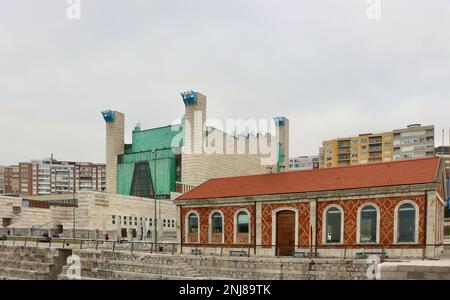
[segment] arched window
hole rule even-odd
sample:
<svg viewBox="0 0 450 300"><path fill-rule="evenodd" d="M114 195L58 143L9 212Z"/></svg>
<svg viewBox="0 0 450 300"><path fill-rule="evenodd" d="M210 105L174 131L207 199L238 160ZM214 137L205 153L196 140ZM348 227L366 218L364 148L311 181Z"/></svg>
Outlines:
<svg viewBox="0 0 450 300"><path fill-rule="evenodd" d="M212 222L212 233L221 233L223 232L222 223L222 216L219 212L215 212L212 216L211 218Z"/></svg>
<svg viewBox="0 0 450 300"><path fill-rule="evenodd" d="M328 243L341 243L342 241L341 232L342 234L341 228L342 230L342 214L340 209L336 207L330 207L326 212L326 221L325 242Z"/></svg>
<svg viewBox="0 0 450 300"><path fill-rule="evenodd" d="M237 232L240 233L248 233L249 231L249 217L248 213L242 211L238 213L237 218Z"/></svg>
<svg viewBox="0 0 450 300"><path fill-rule="evenodd" d="M416 210L414 206L410 203L403 203L398 209L398 217L397 222L398 220L397 229L397 242L415 242L416 230Z"/></svg>
<svg viewBox="0 0 450 300"><path fill-rule="evenodd" d="M360 243L377 243L377 211L376 207L370 205L366 205L361 209L360 216Z"/></svg>
<svg viewBox="0 0 450 300"><path fill-rule="evenodd" d="M191 213L188 217L188 233L198 233L198 215L194 213Z"/></svg>

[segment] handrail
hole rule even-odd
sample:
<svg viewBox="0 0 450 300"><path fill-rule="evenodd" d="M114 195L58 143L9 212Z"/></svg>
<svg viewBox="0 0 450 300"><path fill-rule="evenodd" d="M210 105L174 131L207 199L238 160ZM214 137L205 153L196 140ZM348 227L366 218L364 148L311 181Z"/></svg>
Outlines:
<svg viewBox="0 0 450 300"><path fill-rule="evenodd" d="M216 248L215 252L209 254L222 256L229 255L227 250L231 250L238 248L243 249L247 252L245 256L250 257L251 249L256 248L260 250L265 250L270 249L275 250L275 256L280 257L279 248L289 248L289 252L293 253L293 257L297 253L301 253L300 257L316 257L315 253L310 253L311 244L253 244L249 243L237 244L217 243L213 244L207 243L182 243L166 241L156 243L152 241L125 241L94 239L70 238L54 238L19 236L5 236L2 240L2 246L4 246L6 241L12 241L12 246L20 246L37 247L45 242L48 242L48 248L64 249L71 244L79 245L79 249L88 249L97 250L106 245L108 249L124 251L136 252L165 253L175 253L180 246L191 247L193 251L192 254L197 255L207 254L207 249ZM384 253L390 249L423 249L427 247L437 247L444 246L444 243L426 244L409 243L409 244L392 244L355 244L351 245L333 244L318 244L317 248L321 250L333 249L334 250L342 250L342 255L339 256L320 253L320 257L328 258L337 257L348 259L352 258L349 253L349 249L354 252L350 254L355 256L355 251L363 253L377 252ZM34 245L30 243L36 241ZM120 248L116 245L122 245Z"/></svg>

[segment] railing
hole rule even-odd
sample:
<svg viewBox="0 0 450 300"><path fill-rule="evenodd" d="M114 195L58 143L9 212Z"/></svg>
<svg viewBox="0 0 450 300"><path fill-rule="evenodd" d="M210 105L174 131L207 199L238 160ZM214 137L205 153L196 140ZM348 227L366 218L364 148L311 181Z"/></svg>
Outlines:
<svg viewBox="0 0 450 300"><path fill-rule="evenodd" d="M183 194L188 192L196 188L196 186L187 184L180 182L176 182L176 191L177 193L181 193Z"/></svg>
<svg viewBox="0 0 450 300"><path fill-rule="evenodd" d="M57 238L33 237L5 236L0 236L1 241L1 245L36 247L54 249L67 249L98 250L147 253L158 253L169 254L180 253L193 255L238 256L248 257L253 256L309 258L330 258L353 259L366 259L372 255L377 255L382 260L393 258L426 258L425 251L425 247L438 247L445 244L428 244L424 246L423 244L391 244L343 245L337 244L305 245L265 245L243 244L212 244L198 243L182 244L173 242L129 241L114 241L108 240ZM403 255L401 251L407 251L415 250L417 255ZM395 249L400 255L390 251Z"/></svg>

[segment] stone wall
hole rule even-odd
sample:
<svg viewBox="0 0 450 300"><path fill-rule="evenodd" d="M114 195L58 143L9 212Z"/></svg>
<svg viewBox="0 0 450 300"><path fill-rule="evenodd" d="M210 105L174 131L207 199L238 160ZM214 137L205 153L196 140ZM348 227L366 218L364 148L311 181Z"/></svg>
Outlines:
<svg viewBox="0 0 450 300"><path fill-rule="evenodd" d="M380 271L381 279L386 280L411 280L409 279L418 280L450 280L450 260L432 261L426 261L394 262L385 262L379 265Z"/></svg>
<svg viewBox="0 0 450 300"><path fill-rule="evenodd" d="M47 225L54 231L62 226L64 230L60 237L71 237L75 222L76 237L85 238L103 237L104 230L109 233L110 238L116 238L116 234L123 228L127 230L127 234L131 236L132 230L147 232L150 231L150 235L154 237L154 223L155 211L154 200L152 199L89 191L76 193L75 197L78 201L78 207L56 206L52 205L48 208L38 208L22 207L22 199L18 197L6 197L0 196L0 221L4 218L11 218L11 225L5 226L0 223L0 232L10 229L24 229L14 231L18 234L23 235L33 226L38 230L43 228ZM162 219L158 224L158 232L164 232L164 236L158 233L161 239L167 236L174 240L176 236L177 222L176 207L171 200L157 200L157 219ZM73 194L53 196L55 195L34 197L33 199L43 201L54 200L73 199ZM14 207L19 209L20 213L14 214Z"/></svg>

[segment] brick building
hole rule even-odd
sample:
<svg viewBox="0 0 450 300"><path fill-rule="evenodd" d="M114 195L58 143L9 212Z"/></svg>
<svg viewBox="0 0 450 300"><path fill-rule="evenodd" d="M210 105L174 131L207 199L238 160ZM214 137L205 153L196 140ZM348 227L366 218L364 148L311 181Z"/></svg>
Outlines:
<svg viewBox="0 0 450 300"><path fill-rule="evenodd" d="M13 166L3 166L0 171L1 181L2 188L0 190L0 194L11 195L17 195L19 192L19 168L18 164Z"/></svg>
<svg viewBox="0 0 450 300"><path fill-rule="evenodd" d="M433 157L384 163L269 174L212 179L176 199L177 208L180 219L178 238L184 252L190 252L194 249L211 253L238 250L249 255L317 255L321 257L355 257L364 252L384 252L390 257L435 257L442 253L444 200L447 195L445 187L444 165L440 158Z"/></svg>

